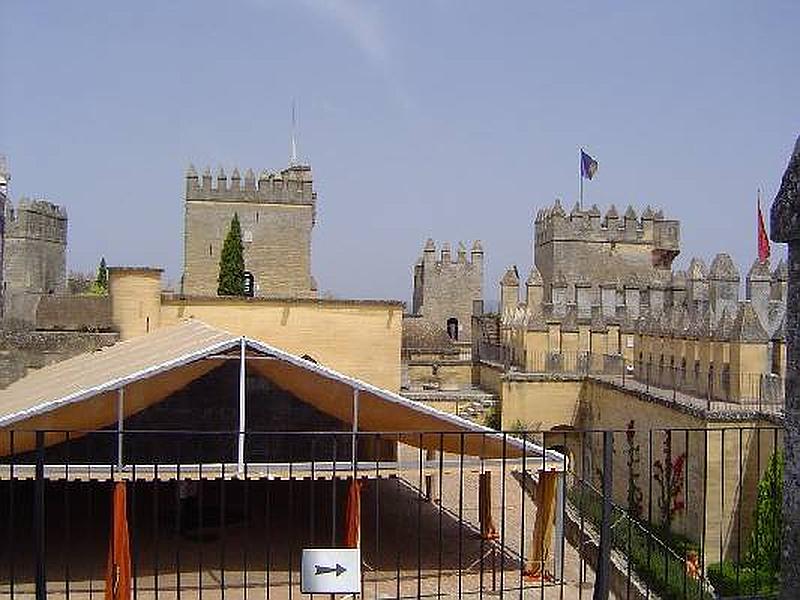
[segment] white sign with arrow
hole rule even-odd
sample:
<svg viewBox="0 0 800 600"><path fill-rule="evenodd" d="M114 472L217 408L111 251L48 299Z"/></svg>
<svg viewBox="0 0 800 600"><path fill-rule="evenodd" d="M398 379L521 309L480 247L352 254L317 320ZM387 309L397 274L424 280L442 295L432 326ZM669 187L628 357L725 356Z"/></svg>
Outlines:
<svg viewBox="0 0 800 600"><path fill-rule="evenodd" d="M361 571L360 550L347 548L330 548L326 549L303 549L301 571L301 593L307 593L353 594L361 593Z"/></svg>

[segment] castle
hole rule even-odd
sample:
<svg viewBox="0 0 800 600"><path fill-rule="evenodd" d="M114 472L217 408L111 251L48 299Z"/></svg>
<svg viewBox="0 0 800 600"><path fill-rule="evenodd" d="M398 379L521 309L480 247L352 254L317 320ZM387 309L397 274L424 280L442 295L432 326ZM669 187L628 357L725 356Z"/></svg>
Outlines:
<svg viewBox="0 0 800 600"><path fill-rule="evenodd" d="M586 211L576 208L567 216L558 201L535 217L535 263L526 281L524 298L520 300L520 279L516 267L510 267L500 282L500 315L482 318L479 339L484 355L502 356L509 367L525 372L617 372L626 365L633 375L678 388L690 394L708 395L711 399L734 402L761 400L768 396L764 373L780 378L785 368L784 335L788 272L783 260L771 272L768 262L755 261L746 276L745 299L740 298L741 275L728 254L716 254L709 267L701 258L692 258L686 271L669 268L679 252L679 223L647 208L639 219L630 206L621 221L612 206L601 223L596 206Z"/></svg>
<svg viewBox="0 0 800 600"><path fill-rule="evenodd" d="M259 297L317 297L317 287L311 272L311 233L316 221L316 196L310 166L293 164L277 173L262 171L257 179L252 169L246 170L243 181L238 169L234 169L229 179L221 167L214 182L207 167L200 178L192 165L186 172L183 294L196 296L216 296L222 246L234 214L238 215L241 226L248 294Z"/></svg>

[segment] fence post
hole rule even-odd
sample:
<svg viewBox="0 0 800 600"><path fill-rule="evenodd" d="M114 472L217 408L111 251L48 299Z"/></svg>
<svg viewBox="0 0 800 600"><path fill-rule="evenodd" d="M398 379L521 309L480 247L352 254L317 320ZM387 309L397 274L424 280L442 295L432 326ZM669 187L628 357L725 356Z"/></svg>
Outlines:
<svg viewBox="0 0 800 600"><path fill-rule="evenodd" d="M35 488L34 507L34 540L36 567L35 572L35 594L36 600L46 600L47 595L46 586L45 543L45 498L44 457L44 431L35 431L36 447Z"/></svg>
<svg viewBox="0 0 800 600"><path fill-rule="evenodd" d="M603 431L603 480L602 485L603 501L598 558L596 569L596 581L592 600L608 600L610 579L611 535L613 468L613 431Z"/></svg>

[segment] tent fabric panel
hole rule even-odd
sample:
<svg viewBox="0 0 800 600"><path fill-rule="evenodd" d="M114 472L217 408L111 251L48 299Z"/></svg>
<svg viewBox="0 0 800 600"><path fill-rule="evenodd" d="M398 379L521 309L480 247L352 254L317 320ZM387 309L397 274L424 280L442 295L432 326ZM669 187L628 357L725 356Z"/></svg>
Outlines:
<svg viewBox="0 0 800 600"><path fill-rule="evenodd" d="M0 457L10 454L11 438L9 431L14 430L14 454L35 449L35 430L70 431L70 439L78 439L87 431L97 430L116 424L118 419L118 390L114 389L91 397L79 402L63 405L51 411L36 415L0 430ZM126 418L156 404L221 364L222 360L202 360L131 384L125 388L122 415ZM65 441L65 433L52 432L45 434L44 446L50 446Z"/></svg>
<svg viewBox="0 0 800 600"><path fill-rule="evenodd" d="M485 430L476 425L472 428L455 423L430 411L415 410L417 406L408 406L409 401L405 399L403 404L393 402L371 391L359 390L358 415L358 431L401 432L419 431L419 434L400 435L398 441L417 447L456 453L462 450L462 432L464 452L468 455L499 458L503 455L502 436ZM248 365L248 370L254 370L303 401L340 420L352 424L353 388L341 382L327 378L321 373L303 369L296 365L276 360L254 361ZM505 454L509 459L521 456L521 444L509 437L506 443ZM449 432L443 436L438 432Z"/></svg>
<svg viewBox="0 0 800 600"><path fill-rule="evenodd" d="M248 362L248 370L253 371L270 380L281 388L321 411L343 422L352 423L353 389L343 381L327 380L315 373L303 370L297 366L277 360L263 360Z"/></svg>
<svg viewBox="0 0 800 600"><path fill-rule="evenodd" d="M145 377L148 371L156 371L184 361L189 361L211 349L235 345L241 339L196 321L187 321L178 325L164 328L150 334L122 342L96 352L83 354L36 371L0 391L0 423L7 423L25 418L26 413L36 412L50 403L61 403L71 398L78 399L84 394L101 393L105 387L118 387L127 380Z"/></svg>

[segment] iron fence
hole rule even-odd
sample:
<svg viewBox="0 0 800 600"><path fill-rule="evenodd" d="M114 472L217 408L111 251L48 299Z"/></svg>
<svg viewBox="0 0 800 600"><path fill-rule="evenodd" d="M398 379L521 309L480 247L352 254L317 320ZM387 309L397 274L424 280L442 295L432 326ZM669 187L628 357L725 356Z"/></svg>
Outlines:
<svg viewBox="0 0 800 600"><path fill-rule="evenodd" d="M706 410L719 410L743 408L754 411L768 413L781 412L784 402L785 380L781 374L761 372L739 372L732 370L729 363L716 364L712 362L702 364L698 361L690 365L668 364L660 360L626 360L623 355L586 352L525 352L521 357L510 348L499 345L492 346L480 345L478 356L479 360L494 362L520 372L528 373L600 378L613 381L623 386L660 396L674 402L682 401L696 405L691 399L702 400Z"/></svg>
<svg viewBox="0 0 800 600"><path fill-rule="evenodd" d="M90 598L102 595L107 586L128 586L132 598L289 598L302 596L300 566L303 548L360 548L360 587L363 598L437 597L594 598L714 598L709 574L729 573L726 583L744 597L768 597L779 581L762 566L759 544L766 546L764 506L757 500L783 443L780 428L642 429L632 419L627 428L614 430L495 432L365 432L95 431L7 431L0 433L0 515L0 595L11 598L38 597ZM130 578L116 567L122 514L127 523ZM121 514L111 504L120 488L125 488Z"/></svg>

